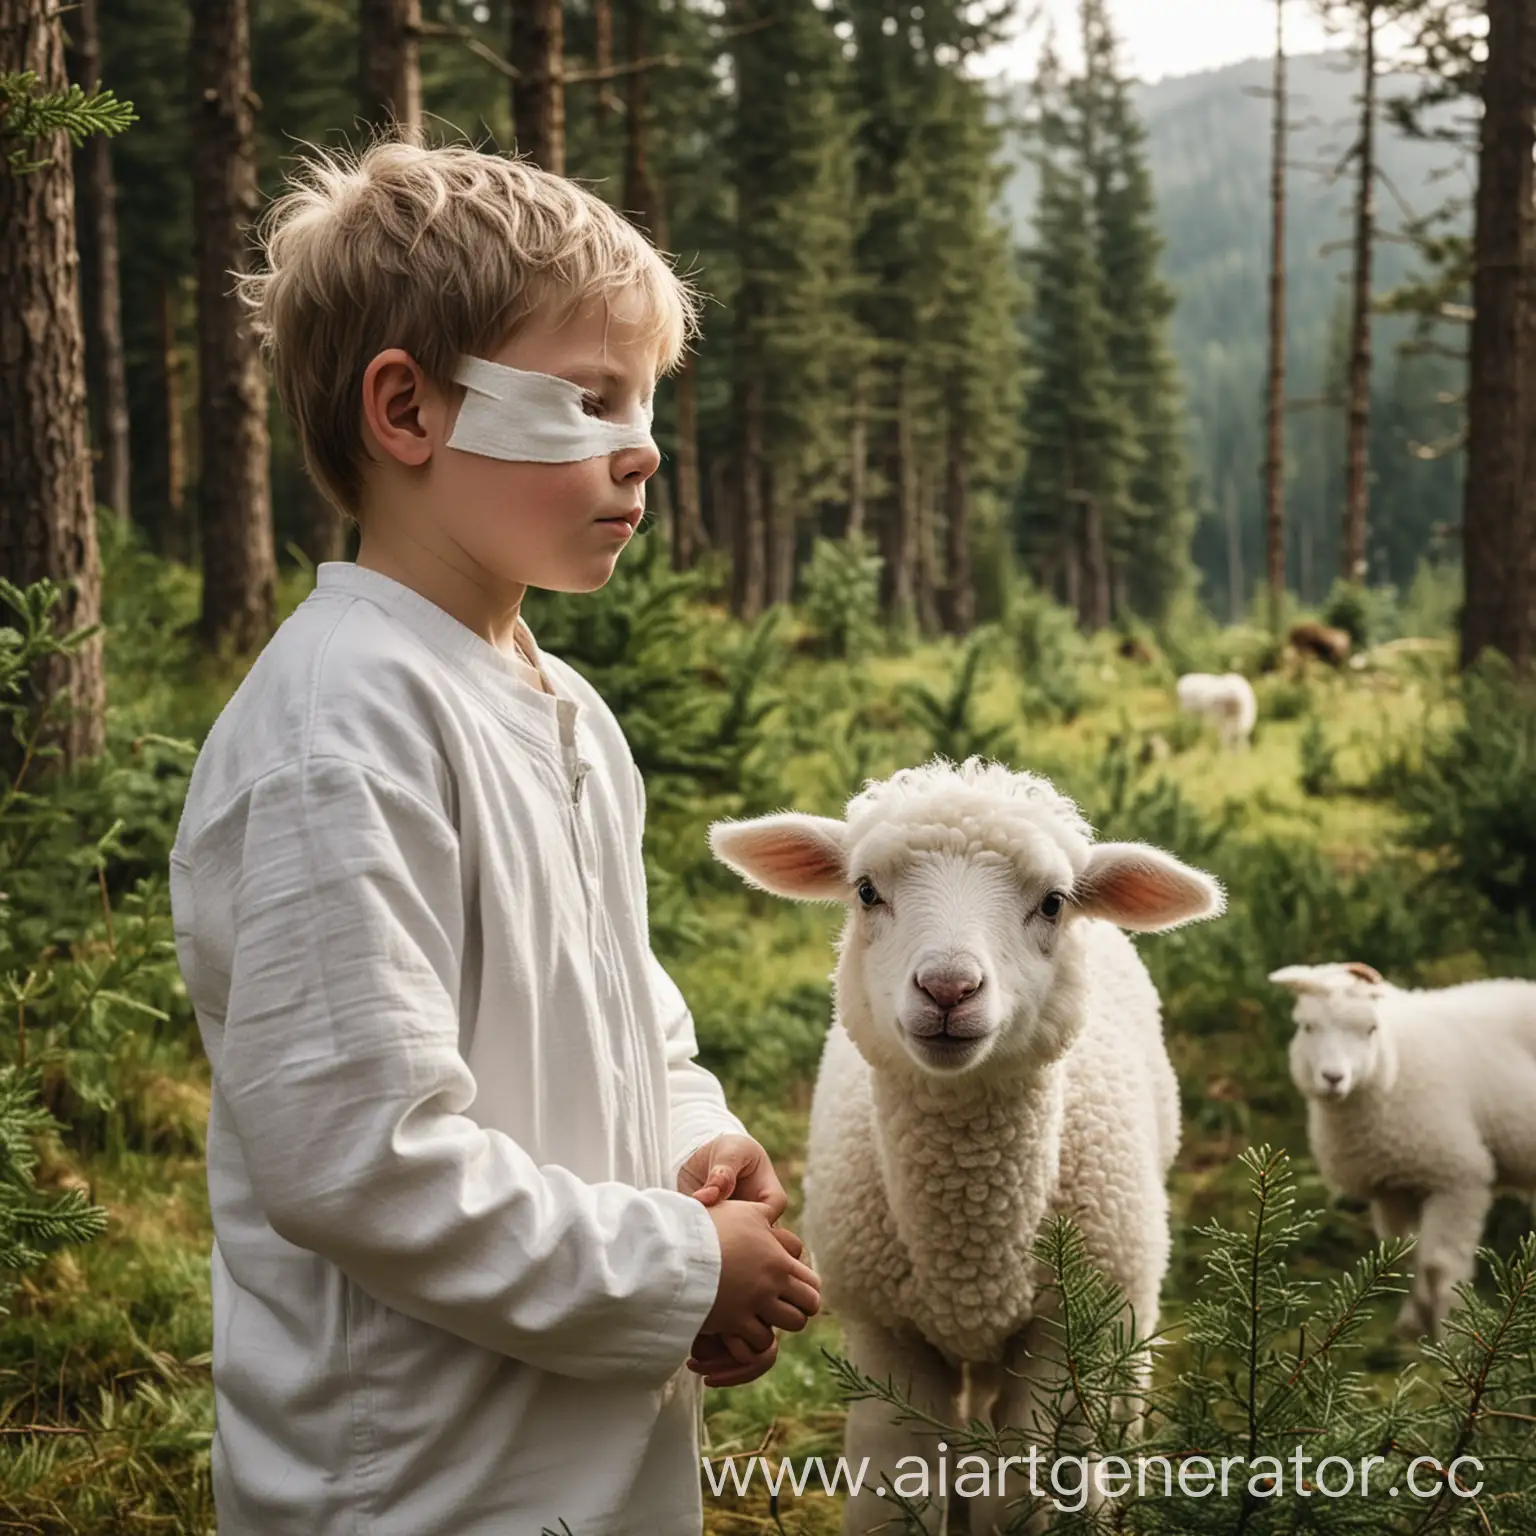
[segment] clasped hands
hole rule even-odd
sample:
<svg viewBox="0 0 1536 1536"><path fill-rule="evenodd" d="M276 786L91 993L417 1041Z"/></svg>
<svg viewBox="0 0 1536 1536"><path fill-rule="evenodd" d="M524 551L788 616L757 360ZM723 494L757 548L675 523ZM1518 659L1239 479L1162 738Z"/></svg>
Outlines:
<svg viewBox="0 0 1536 1536"><path fill-rule="evenodd" d="M747 1136L726 1133L694 1151L679 1171L677 1187L709 1208L721 1246L721 1274L715 1304L694 1341L687 1365L711 1387L740 1386L764 1374L776 1360L778 1345L775 1328L799 1332L820 1307L820 1280L801 1260L803 1245L793 1233L774 1225L787 1207L787 1197L764 1148Z"/></svg>

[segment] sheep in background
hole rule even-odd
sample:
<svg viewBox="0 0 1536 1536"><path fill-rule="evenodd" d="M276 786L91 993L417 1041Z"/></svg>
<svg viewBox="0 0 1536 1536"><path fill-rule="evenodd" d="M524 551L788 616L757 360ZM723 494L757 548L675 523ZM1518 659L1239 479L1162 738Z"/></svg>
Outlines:
<svg viewBox="0 0 1536 1536"><path fill-rule="evenodd" d="M1249 744L1257 717L1257 701L1251 685L1242 675L1235 673L1219 675L1195 673L1180 677L1175 688L1180 711L1211 721L1216 726L1221 744L1229 750L1245 749Z"/></svg>
<svg viewBox="0 0 1536 1536"><path fill-rule="evenodd" d="M1055 1346L1036 1295L1042 1276L1031 1251L1043 1221L1059 1211L1078 1223L1092 1258L1128 1296L1138 1336L1153 1333L1170 1242L1165 1177L1179 1143L1179 1098L1162 1035L1159 997L1125 930L1156 931L1221 912L1224 896L1212 879L1143 844L1095 844L1078 809L1043 779L973 758L958 766L939 760L869 785L848 803L844 821L788 812L711 827L713 852L754 886L793 899L843 902L848 908L834 979L836 1008L815 1088L805 1180L805 1232L855 1365L949 1423L971 1414L1026 1427ZM904 1457L922 1457L937 1471L933 1433L890 1422L886 1405L862 1401L849 1410L846 1453L889 1475ZM1006 1505L1026 1491L1023 1478L972 1503L973 1533L1007 1524ZM869 1532L892 1518L892 1506L868 1491L848 1503L845 1532Z"/></svg>
<svg viewBox="0 0 1536 1536"><path fill-rule="evenodd" d="M1494 1194L1502 1187L1536 1197L1536 983L1514 980L1481 981L1437 990L1401 990L1361 963L1285 967L1269 978L1297 994L1290 1060L1292 1078L1307 1100L1309 1141L1320 1170L1334 1193L1367 1200L1378 1238L1419 1235L1412 1288L1398 1321L1401 1333L1438 1337L1457 1283L1473 1276L1476 1250Z"/></svg>

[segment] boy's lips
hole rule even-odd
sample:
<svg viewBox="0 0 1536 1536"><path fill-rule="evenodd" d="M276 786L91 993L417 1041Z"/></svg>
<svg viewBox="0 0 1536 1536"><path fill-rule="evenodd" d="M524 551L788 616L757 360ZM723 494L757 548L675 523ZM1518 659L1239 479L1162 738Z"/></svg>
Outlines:
<svg viewBox="0 0 1536 1536"><path fill-rule="evenodd" d="M632 532L637 529L644 515L644 508L636 507L625 513L602 518L597 521L607 524L613 524L624 523Z"/></svg>

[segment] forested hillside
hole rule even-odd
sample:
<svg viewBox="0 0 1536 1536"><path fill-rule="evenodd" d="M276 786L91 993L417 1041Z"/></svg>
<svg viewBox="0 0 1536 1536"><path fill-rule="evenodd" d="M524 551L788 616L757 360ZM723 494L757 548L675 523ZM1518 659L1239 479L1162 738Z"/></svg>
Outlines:
<svg viewBox="0 0 1536 1536"><path fill-rule="evenodd" d="M1239 527L1243 602L1263 575L1263 411L1269 223L1270 61L1252 60L1224 69L1137 87L1132 98L1147 127L1147 152L1164 240L1163 273L1177 296L1171 335L1189 406L1192 452L1203 516L1194 548L1209 598L1220 612L1229 611L1230 527ZM1288 568L1303 601L1321 601L1334 580L1344 491L1343 388L1351 172L1335 173L1355 134L1358 68L1345 53L1295 58L1291 64L1291 169L1287 235L1290 387L1287 460ZM1412 446L1440 442L1456 434L1461 408L1436 397L1461 393L1465 364L1438 354L1400 354L1413 329L1404 318L1379 317L1373 378L1371 580L1407 584L1422 554L1450 554L1433 529L1459 521L1460 456L1418 460ZM1469 228L1474 165L1453 146L1412 139L1383 122L1377 143L1381 175L1374 288L1379 299L1423 269L1416 249L1396 236L1449 201L1457 205L1448 227ZM1016 138L1011 147L1020 164L1006 189L1010 212L1022 239L1029 238L1039 181ZM1410 78L1394 74L1378 86L1385 101L1413 90ZM1470 102L1430 119L1440 128L1471 118Z"/></svg>

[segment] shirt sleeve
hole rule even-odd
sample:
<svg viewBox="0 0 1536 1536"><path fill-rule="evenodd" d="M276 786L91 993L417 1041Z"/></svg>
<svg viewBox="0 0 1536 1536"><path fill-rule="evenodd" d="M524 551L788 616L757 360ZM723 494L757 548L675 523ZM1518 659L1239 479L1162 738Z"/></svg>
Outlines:
<svg viewBox="0 0 1536 1536"><path fill-rule="evenodd" d="M311 757L260 780L249 796L227 1019L213 1072L237 1132L253 1192L270 1225L283 1239L321 1255L384 1304L500 1353L569 1376L663 1383L684 1359L716 1295L721 1257L712 1222L699 1202L670 1190L640 1190L620 1182L586 1183L558 1165L539 1167L513 1139L466 1117L476 1084L459 1050L458 1000L464 927L458 837L440 810L385 778L345 759Z"/></svg>
<svg viewBox="0 0 1536 1536"><path fill-rule="evenodd" d="M669 1097L670 1184L675 1187L679 1171L693 1151L721 1134L749 1134L739 1119L728 1109L721 1085L711 1072L697 1061L698 1046L692 1014L678 987L651 949L649 953L650 980L655 1007L663 1025ZM646 798L643 777L631 760L637 810L633 855L637 866L642 916L649 935L642 845Z"/></svg>
<svg viewBox="0 0 1536 1536"><path fill-rule="evenodd" d="M671 1148L670 1182L675 1188L680 1169L692 1152L717 1136L729 1133L748 1134L740 1120L727 1107L722 1087L712 1073L695 1059L698 1049L693 1019L678 987L652 952L650 957L653 990L665 1029Z"/></svg>

